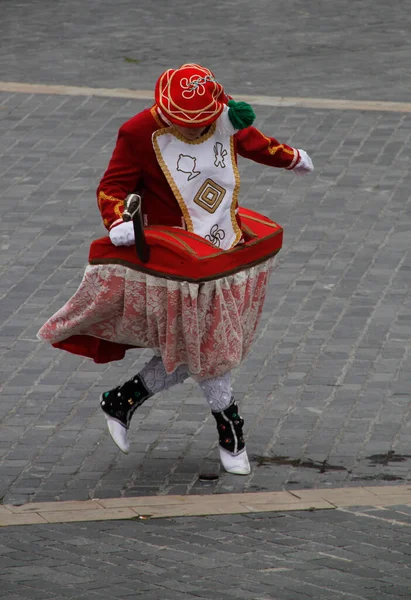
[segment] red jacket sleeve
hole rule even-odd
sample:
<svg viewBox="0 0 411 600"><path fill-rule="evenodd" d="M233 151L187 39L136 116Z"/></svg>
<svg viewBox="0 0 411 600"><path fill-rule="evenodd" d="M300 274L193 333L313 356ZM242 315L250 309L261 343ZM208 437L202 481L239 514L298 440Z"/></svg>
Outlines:
<svg viewBox="0 0 411 600"><path fill-rule="evenodd" d="M239 131L235 136L237 152L242 156L264 165L288 169L292 169L297 163L300 157L298 150L279 142L274 138L265 136L264 134L254 127L249 127Z"/></svg>
<svg viewBox="0 0 411 600"><path fill-rule="evenodd" d="M125 123L120 129L115 148L107 169L101 181L97 190L97 200L100 211L102 215L104 225L109 229L115 224L122 219L122 215L124 208L123 203L128 194L133 193L136 189L141 177L141 169L139 161L140 152L136 146L136 139Z"/></svg>

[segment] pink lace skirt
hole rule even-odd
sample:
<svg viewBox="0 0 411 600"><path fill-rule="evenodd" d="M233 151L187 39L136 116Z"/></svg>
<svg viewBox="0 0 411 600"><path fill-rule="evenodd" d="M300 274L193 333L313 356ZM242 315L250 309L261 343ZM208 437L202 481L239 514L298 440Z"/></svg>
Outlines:
<svg viewBox="0 0 411 600"><path fill-rule="evenodd" d="M179 365L184 364L192 376L198 380L219 376L238 366L250 350L262 311L273 258L236 274L203 283L182 282L154 276L117 264L89 265L77 291L60 310L47 321L37 334L39 338L65 350L93 358L98 362L106 362L119 359L119 354L110 352L109 348L118 347L123 348L122 357L126 349L133 347L153 348L161 354L167 372L172 373ZM106 355L96 358L90 350L90 338L103 341Z"/></svg>

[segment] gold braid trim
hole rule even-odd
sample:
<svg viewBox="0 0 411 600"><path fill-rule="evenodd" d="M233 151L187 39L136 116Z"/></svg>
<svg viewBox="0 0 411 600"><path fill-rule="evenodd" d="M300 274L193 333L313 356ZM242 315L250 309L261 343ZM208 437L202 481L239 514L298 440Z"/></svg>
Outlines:
<svg viewBox="0 0 411 600"><path fill-rule="evenodd" d="M294 150L289 150L282 145L284 144L280 144L276 146L272 146L272 140L268 137L264 135L261 131L257 130L260 134L268 143L268 148L267 148L270 155L274 156L278 151L283 150L285 153L290 154L294 157Z"/></svg>
<svg viewBox="0 0 411 600"><path fill-rule="evenodd" d="M238 206L238 199L240 187L240 176L238 166L235 157L235 153L234 138L232 135L230 138L230 147L233 171L235 179L235 187L233 191L232 203L230 209L232 226L236 236L231 248L237 245L242 237L242 232L238 224L236 217L236 209Z"/></svg>
<svg viewBox="0 0 411 600"><path fill-rule="evenodd" d="M152 141L157 160L179 205L185 221L188 231L193 232L193 224L185 203L177 185L164 160L158 143L158 137L165 134L169 133L172 128L167 127L156 131L153 135Z"/></svg>
<svg viewBox="0 0 411 600"><path fill-rule="evenodd" d="M185 138L173 127L167 127L156 131L153 135L152 141L157 160L181 209L188 231L193 232L194 230L193 223L185 202L176 183L163 158L158 142L159 136L170 133L182 141L193 145L197 145L207 140L215 133L216 123L212 123L210 130L199 138L190 141ZM231 158L235 180L235 184L230 211L231 221L236 237L232 245L232 248L238 243L242 236L236 217L236 209L238 205L238 200L240 185L240 177L238 167L235 158L234 141L234 137L230 136L230 142Z"/></svg>
<svg viewBox="0 0 411 600"><path fill-rule="evenodd" d="M99 192L98 200L98 204L100 211L101 212L102 212L101 205L101 201L103 200L105 201L116 202L116 204L113 209L115 214L118 218L122 218L122 216L124 208L124 200L123 200L106 194L102 191Z"/></svg>
<svg viewBox="0 0 411 600"><path fill-rule="evenodd" d="M210 127L208 131L204 133L199 137L193 140L186 139L173 125L170 128L170 132L178 139L183 142L187 144L194 145L198 145L202 143L207 140L214 135L216 128L216 123L214 122Z"/></svg>
<svg viewBox="0 0 411 600"><path fill-rule="evenodd" d="M154 105L150 110L150 112L153 118L160 127L164 127L164 125L160 119L160 118L157 112L157 105Z"/></svg>

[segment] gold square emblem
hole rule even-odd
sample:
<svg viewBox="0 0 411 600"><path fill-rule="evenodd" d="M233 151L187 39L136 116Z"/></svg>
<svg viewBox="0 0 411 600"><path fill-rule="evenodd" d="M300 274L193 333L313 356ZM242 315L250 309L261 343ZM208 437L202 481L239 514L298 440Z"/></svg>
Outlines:
<svg viewBox="0 0 411 600"><path fill-rule="evenodd" d="M202 185L194 198L194 202L202 208L211 214L215 212L223 200L226 193L226 190L211 179L208 178Z"/></svg>

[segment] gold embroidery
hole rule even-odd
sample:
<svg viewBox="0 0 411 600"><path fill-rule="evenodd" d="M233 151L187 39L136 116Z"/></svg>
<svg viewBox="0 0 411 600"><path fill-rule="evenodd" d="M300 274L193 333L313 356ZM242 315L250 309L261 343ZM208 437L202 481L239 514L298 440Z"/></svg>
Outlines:
<svg viewBox="0 0 411 600"><path fill-rule="evenodd" d="M181 239L176 235L169 232L167 232L169 236L170 237L177 241L184 247L188 254L198 257L198 254L193 250L189 244ZM205 240L208 244L207 240Z"/></svg>
<svg viewBox="0 0 411 600"><path fill-rule="evenodd" d="M164 127L164 125L161 120L157 112L157 105L154 105L150 110L152 116L156 122L160 127Z"/></svg>
<svg viewBox="0 0 411 600"><path fill-rule="evenodd" d="M235 186L233 192L233 200L231 204L231 220L233 229L236 234L236 237L231 247L232 249L238 243L242 236L242 233L237 221L236 214L236 210L238 206L238 199L240 187L240 176L237 163L235 156L234 138L232 135L230 138L230 147L233 171L235 179Z"/></svg>
<svg viewBox="0 0 411 600"><path fill-rule="evenodd" d="M102 191L100 191L99 194L98 201L98 205L101 212L101 200L104 200L118 203L114 206L114 210L113 208L115 214L118 218L122 218L122 216L124 208L124 201L112 196L109 196Z"/></svg>
<svg viewBox="0 0 411 600"><path fill-rule="evenodd" d="M270 251L265 255L245 264L238 265L221 273L216 272L211 275L205 276L201 279L188 277L187 275L181 276L174 274L170 276L149 267L130 262L122 259L109 258L89 259L89 265L118 264L127 267L133 270L163 278L184 281L192 282L197 284L202 282L215 280L221 277L225 277L250 268L267 261L278 253L280 249L277 248ZM197 255L197 260L201 261L208 260L221 253L221 250L207 256L200 257ZM224 252L235 253L241 251L242 253L245 249L241 245ZM264 238L266 240L273 238L282 233L282 229ZM252 246L260 243L261 239L259 238L246 244ZM190 254L196 254L191 250Z"/></svg>
<svg viewBox="0 0 411 600"><path fill-rule="evenodd" d="M118 198L105 194L105 192L101 191L99 193L99 199L111 201L117 202L121 202L123 201Z"/></svg>
<svg viewBox="0 0 411 600"><path fill-rule="evenodd" d="M210 127L210 129L204 134L197 138L193 140L189 140L182 135L174 126L171 126L170 131L176 138L185 143L193 145L197 145L202 143L208 140L215 133L216 127L216 121Z"/></svg>
<svg viewBox="0 0 411 600"><path fill-rule="evenodd" d="M294 155L294 150L289 150L285 148L283 144L279 144L276 146L272 146L272 140L268 137L264 135L261 131L257 130L260 134L268 143L268 151L273 157L279 150L283 150L285 153Z"/></svg>
<svg viewBox="0 0 411 600"><path fill-rule="evenodd" d="M245 233L252 239L254 239L258 237L249 227L242 222L242 229L243 233Z"/></svg>
<svg viewBox="0 0 411 600"><path fill-rule="evenodd" d="M199 206L211 214L215 212L220 205L226 194L226 190L211 179L207 178L198 191L194 198L194 202Z"/></svg>
<svg viewBox="0 0 411 600"><path fill-rule="evenodd" d="M191 218L181 194L162 156L158 141L159 136L169 133L172 128L167 127L156 131L153 135L153 145L157 160L167 180L183 214L188 230L193 232L193 224Z"/></svg>
<svg viewBox="0 0 411 600"><path fill-rule="evenodd" d="M175 74L170 77L170 69L160 77L158 84L159 88L159 99L160 109L167 115L173 115L178 114L178 120L187 124L197 123L199 127L203 123L212 119L217 119L221 112L221 104L214 100L202 110L199 118L197 109L192 110L184 109L173 102L170 96L170 89L171 81ZM184 65L188 67L195 66L207 76L212 78L212 73L207 69L203 68L198 65ZM214 93L221 87L213 78L214 84ZM210 108L214 106L216 108Z"/></svg>
<svg viewBox="0 0 411 600"><path fill-rule="evenodd" d="M124 201L122 201L114 207L114 210L115 214L118 218L122 218L123 213L124 209Z"/></svg>
<svg viewBox="0 0 411 600"><path fill-rule="evenodd" d="M279 226L277 223L268 221L254 217L250 215L246 215L246 218L249 220L255 221L263 224L270 227L274 228L278 228Z"/></svg>
<svg viewBox="0 0 411 600"><path fill-rule="evenodd" d="M181 135L177 131L174 127L167 127L156 131L153 135L153 145L158 162L178 203L184 217L188 231L194 232L194 228L192 220L184 200L174 179L163 158L158 142L159 136L170 133L182 141L192 144L198 144L207 140L215 133L216 123L213 123L207 133L196 140L188 141ZM238 200L240 184L240 177L237 163L235 158L234 141L234 137L230 135L230 146L232 165L235 181L232 200L230 210L232 227L236 236L231 246L232 249L238 243L242 236L242 233L236 218L236 210L238 206Z"/></svg>
<svg viewBox="0 0 411 600"><path fill-rule="evenodd" d="M204 261L213 258L222 253L230 253L244 252L244 245L239 245L223 251L218 249L210 242L204 238L200 239L214 250L211 254L200 256L184 241L175 234L170 233L168 230L163 231L161 226L152 226L147 229L151 237L157 238L160 242L165 240L163 236L165 234L174 239L176 243L168 239L168 244L178 247L184 246L188 253L196 257L197 261ZM127 264L132 268L146 272L150 272L150 269L138 264L129 262L122 259L108 258L89 259L89 264ZM263 241L269 240L283 233L283 229L278 229L273 233L261 238L257 236L256 239L247 242L247 247L253 246ZM261 262L278 253L280 249L275 249L272 254L265 255L257 261ZM173 275L172 279L184 279L185 276L180 277ZM243 264L237 269L248 268L249 264L245 265ZM271 224L257 219L251 219L268 225ZM248 215L246 219L250 219ZM155 227L157 231L152 228ZM218 278L214 276L212 278Z"/></svg>

